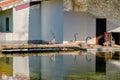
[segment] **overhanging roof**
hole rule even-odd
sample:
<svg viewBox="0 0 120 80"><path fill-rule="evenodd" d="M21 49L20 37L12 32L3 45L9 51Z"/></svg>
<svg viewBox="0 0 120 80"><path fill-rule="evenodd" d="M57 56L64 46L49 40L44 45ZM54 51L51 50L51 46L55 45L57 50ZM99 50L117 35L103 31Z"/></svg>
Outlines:
<svg viewBox="0 0 120 80"><path fill-rule="evenodd" d="M0 10L5 10L11 8L16 5L17 5L17 3L24 1L22 0L7 0L0 2Z"/></svg>
<svg viewBox="0 0 120 80"><path fill-rule="evenodd" d="M0 4L0 10L6 10L17 6L23 4L30 2L43 1L49 1L47 0L32 0L28 1L22 0L4 0L6 1L1 1Z"/></svg>

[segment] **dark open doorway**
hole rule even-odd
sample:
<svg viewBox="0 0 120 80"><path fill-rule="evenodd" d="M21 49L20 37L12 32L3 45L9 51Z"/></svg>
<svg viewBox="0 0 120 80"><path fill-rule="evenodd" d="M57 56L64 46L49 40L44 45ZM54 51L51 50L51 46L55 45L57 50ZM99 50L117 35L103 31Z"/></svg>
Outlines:
<svg viewBox="0 0 120 80"><path fill-rule="evenodd" d="M96 55L96 72L98 73L103 72L101 73L106 73L106 63L105 56L104 52L97 52Z"/></svg>
<svg viewBox="0 0 120 80"><path fill-rule="evenodd" d="M120 45L120 32L112 32L112 35L115 40L115 44L116 44Z"/></svg>
<svg viewBox="0 0 120 80"><path fill-rule="evenodd" d="M96 44L103 45L104 41L104 34L106 31L106 19L104 18L97 18L96 21Z"/></svg>
<svg viewBox="0 0 120 80"><path fill-rule="evenodd" d="M9 32L10 31L9 26L9 17L6 17L6 32Z"/></svg>

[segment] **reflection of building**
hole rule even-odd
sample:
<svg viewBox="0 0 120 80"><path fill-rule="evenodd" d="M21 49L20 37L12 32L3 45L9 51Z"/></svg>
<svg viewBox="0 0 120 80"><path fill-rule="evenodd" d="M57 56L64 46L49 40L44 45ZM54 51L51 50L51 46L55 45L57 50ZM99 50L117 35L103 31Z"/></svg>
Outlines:
<svg viewBox="0 0 120 80"><path fill-rule="evenodd" d="M13 60L13 76L15 76L17 74L21 74L29 77L33 79L40 79L41 71L41 57L14 57Z"/></svg>
<svg viewBox="0 0 120 80"><path fill-rule="evenodd" d="M29 57L14 57L13 60L13 76L14 76L19 73L27 76L31 76L29 74Z"/></svg>
<svg viewBox="0 0 120 80"><path fill-rule="evenodd" d="M54 55L54 60L55 58L54 63L52 59L51 61L51 56L45 56L41 57L41 78L47 80L51 80L49 79L54 80L63 80L63 74L64 76L63 72L64 74L63 68L64 64L63 66L63 56L62 55L56 56L58 55ZM53 56L52 57L53 59Z"/></svg>
<svg viewBox="0 0 120 80"><path fill-rule="evenodd" d="M106 72L106 66L105 53L103 52L98 53L100 52L96 53L96 72L99 72L97 73L102 72L104 72L102 73Z"/></svg>
<svg viewBox="0 0 120 80"><path fill-rule="evenodd" d="M29 57L29 65L30 79L32 80L36 80L34 79L38 80L41 79L41 65L42 61L41 57L37 56L39 57L35 56L37 57Z"/></svg>
<svg viewBox="0 0 120 80"><path fill-rule="evenodd" d="M55 55L46 56L30 57L15 57L13 62L13 69L14 74L17 72L30 76L31 79L43 79L50 80L48 79L55 80L63 80L65 76L70 74L79 72L82 73L91 72L95 72L95 56L94 54L78 55L74 56L76 55L57 55L53 54ZM74 67L74 71L73 69Z"/></svg>
<svg viewBox="0 0 120 80"><path fill-rule="evenodd" d="M106 63L106 73L113 72L120 72L120 53L119 52L115 52L112 57L112 59L108 60Z"/></svg>
<svg viewBox="0 0 120 80"><path fill-rule="evenodd" d="M79 54L71 55L58 55L60 54L54 55L56 54L50 55L49 54L46 56L37 56L31 57L33 56L27 57L14 57L12 61L12 58L5 58L2 60L6 63L12 64L13 62L13 75L15 76L16 73L20 73L24 75L26 75L30 77L30 79L36 79L55 80L64 80L64 77L69 75L74 74L78 75L77 73L81 74L88 73L92 73L96 72L109 74L110 72L115 71L120 71L120 63L119 61L120 59L119 53L113 53L113 55L112 57L108 57L112 55L111 54L102 52L97 52L92 53L84 53L84 55L77 55ZM106 58L107 56L107 60Z"/></svg>
<svg viewBox="0 0 120 80"><path fill-rule="evenodd" d="M89 53L85 55L69 56L71 55L63 56L63 61L64 67L63 65L64 69L63 67L64 71L64 75L68 75L73 74L80 73L95 72L95 55L90 53Z"/></svg>
<svg viewBox="0 0 120 80"><path fill-rule="evenodd" d="M120 60L119 62L120 58L119 52L112 53L110 52L104 53L106 52L99 52L98 54L97 52L96 61L96 72L102 72L108 74L112 72L119 72L120 70ZM111 56L111 54L112 54L112 55Z"/></svg>
<svg viewBox="0 0 120 80"><path fill-rule="evenodd" d="M108 62L107 60L106 67L106 73L113 72L120 72L120 61L116 60L109 60Z"/></svg>

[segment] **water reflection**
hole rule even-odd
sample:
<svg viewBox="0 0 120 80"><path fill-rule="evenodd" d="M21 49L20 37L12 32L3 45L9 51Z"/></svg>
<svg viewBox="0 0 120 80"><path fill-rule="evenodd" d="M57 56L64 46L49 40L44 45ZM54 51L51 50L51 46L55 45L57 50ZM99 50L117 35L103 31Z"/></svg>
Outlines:
<svg viewBox="0 0 120 80"><path fill-rule="evenodd" d="M13 75L14 77L17 73L17 76L19 74L23 74L27 76L29 76L29 57L25 56L27 57L13 57Z"/></svg>
<svg viewBox="0 0 120 80"><path fill-rule="evenodd" d="M2 74L6 74L10 76L14 74L13 73L12 70L13 72L12 67L12 58L2 57L0 59L0 77Z"/></svg>
<svg viewBox="0 0 120 80"><path fill-rule="evenodd" d="M55 59L55 55L50 55L50 60L55 63L56 57Z"/></svg>
<svg viewBox="0 0 120 80"><path fill-rule="evenodd" d="M5 65L1 64L4 65L1 67L0 65L0 75L5 74L9 76L14 76L12 77L21 76L19 75L26 77L26 76L30 78L30 80L79 80L81 79L92 78L94 77L90 74L88 73L95 73L94 75L98 74L96 73L101 73L103 74L102 77L109 76L110 76L116 73L120 76L120 53L118 52L106 52L108 53L100 52L69 52L65 53L48 53L40 54L35 54L35 56L15 56L13 58L8 57L4 57L0 58L0 63L3 63L8 65L7 70L10 70L6 72L4 68L6 68ZM113 79L109 78L112 80L115 80L115 78ZM93 77L88 77L88 76L92 76ZM98 80L102 80L101 79L100 77L100 79ZM102 79L103 80L105 80L105 79ZM83 75L84 73L84 77ZM115 74L114 76L116 76ZM119 76L118 78L120 78ZM91 80L93 79L89 79ZM108 80L108 77L107 78Z"/></svg>

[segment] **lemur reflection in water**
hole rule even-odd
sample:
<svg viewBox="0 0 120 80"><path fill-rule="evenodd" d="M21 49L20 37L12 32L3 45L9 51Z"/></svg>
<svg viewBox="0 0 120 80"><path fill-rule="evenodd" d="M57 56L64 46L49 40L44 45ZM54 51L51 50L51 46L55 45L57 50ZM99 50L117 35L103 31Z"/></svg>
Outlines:
<svg viewBox="0 0 120 80"><path fill-rule="evenodd" d="M50 60L55 64L56 59L55 56L56 55L50 55Z"/></svg>
<svg viewBox="0 0 120 80"><path fill-rule="evenodd" d="M86 57L86 61L91 62L91 58L89 57L88 56L89 53L88 53L84 56Z"/></svg>
<svg viewBox="0 0 120 80"><path fill-rule="evenodd" d="M89 57L88 58L88 53L81 52L77 54L81 55L80 56L82 55L83 57L84 55L87 62L91 62L92 59ZM80 57L78 55L74 55L74 63L77 63L77 56Z"/></svg>

